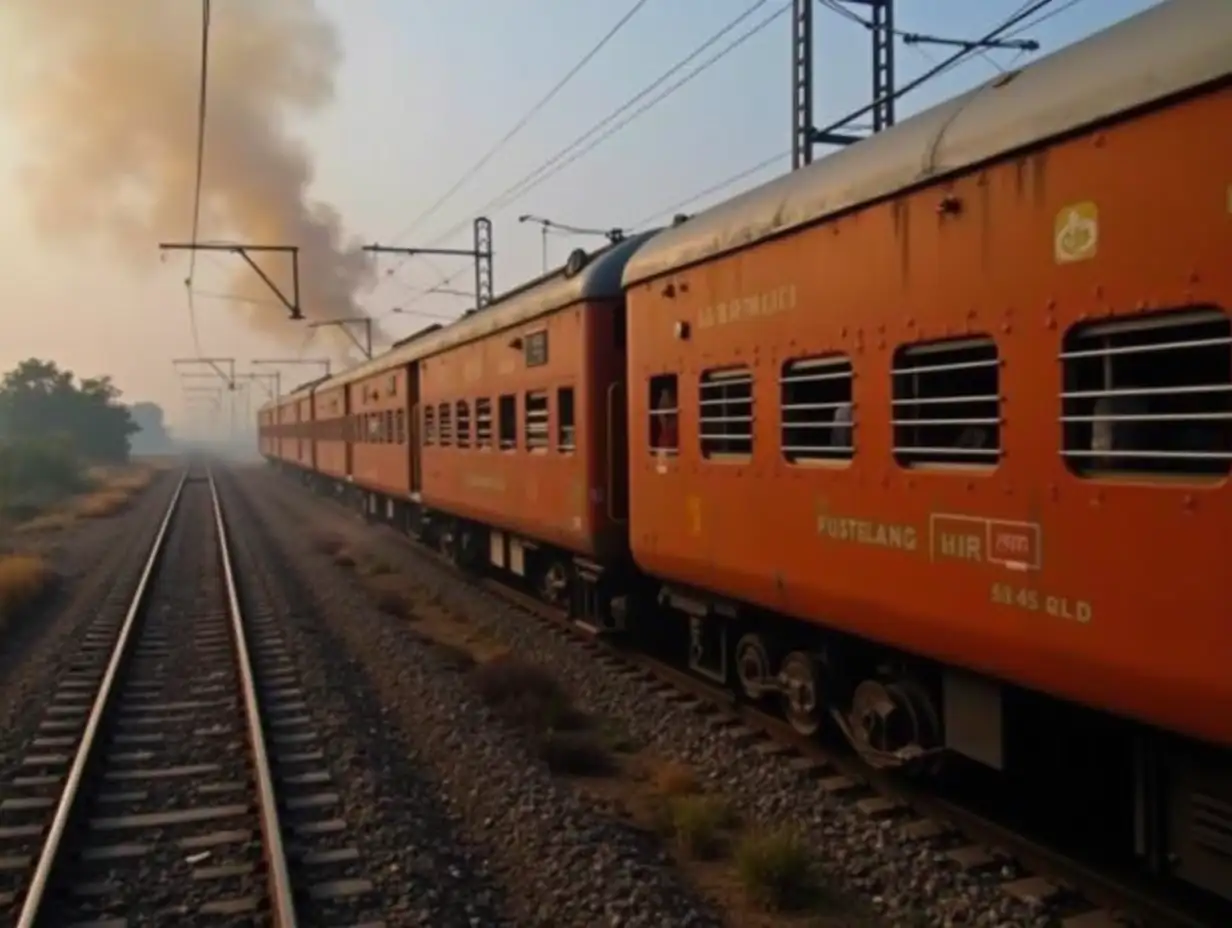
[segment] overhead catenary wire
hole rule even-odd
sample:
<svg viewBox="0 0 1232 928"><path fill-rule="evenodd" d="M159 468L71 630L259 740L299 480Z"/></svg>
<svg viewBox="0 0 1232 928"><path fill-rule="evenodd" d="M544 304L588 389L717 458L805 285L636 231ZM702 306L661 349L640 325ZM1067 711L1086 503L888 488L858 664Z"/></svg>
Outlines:
<svg viewBox="0 0 1232 928"><path fill-rule="evenodd" d="M208 67L211 12L211 0L202 0L201 57L198 99L196 157L191 232L191 242L195 246L198 240L203 183L203 175L208 87ZM193 343L197 356L202 354L193 293L193 289L197 252L195 247L190 250L188 275L185 281L189 318Z"/></svg>
<svg viewBox="0 0 1232 928"><path fill-rule="evenodd" d="M661 75L579 136L475 211L480 214L507 206L597 147L647 111L672 95L788 11L790 3L781 4L774 13L759 22L614 126L610 124L767 4L770 0L757 0ZM463 220L433 239L428 247L433 247L447 240L469 225L470 220ZM440 280L434 287L440 288L460 276L461 272ZM588 145L584 144L606 127L611 127ZM405 259L390 270L392 275L405 263Z"/></svg>
<svg viewBox="0 0 1232 928"><path fill-rule="evenodd" d="M998 26L979 39L949 56L904 85L833 122L818 131L821 136L838 130L890 100L897 100L926 82L955 67L971 57L977 46L996 39L1038 12L1051 5L1056 0L1034 0L1024 4ZM640 229L659 217L673 215L683 208L709 195L720 191L768 167L791 152L787 150L776 154L649 215L628 227L634 230ZM1055 10L1033 23L1022 27L1019 32L1029 29L1055 14ZM1070 0L1065 9L1079 1Z"/></svg>
<svg viewBox="0 0 1232 928"><path fill-rule="evenodd" d="M757 0L669 69L590 128L478 209L479 213L506 206L593 149L651 108L666 99L766 27L790 8L790 3L783 4L770 16L762 20L627 117L614 127L611 123L724 37L766 4L769 0ZM436 241L444 241L466 226L467 222L460 222L440 235ZM606 127L611 128L580 151L575 151Z"/></svg>
<svg viewBox="0 0 1232 928"><path fill-rule="evenodd" d="M542 97L481 157L442 195L391 240L400 241L413 232L451 198L470 180L544 108L616 35L650 0L638 0L632 6L570 70Z"/></svg>

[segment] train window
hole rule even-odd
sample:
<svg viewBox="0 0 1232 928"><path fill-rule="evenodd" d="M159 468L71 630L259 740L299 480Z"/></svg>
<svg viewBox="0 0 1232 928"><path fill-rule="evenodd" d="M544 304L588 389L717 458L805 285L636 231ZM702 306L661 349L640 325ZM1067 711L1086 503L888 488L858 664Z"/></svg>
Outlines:
<svg viewBox="0 0 1232 928"><path fill-rule="evenodd" d="M1232 471L1232 320L1216 308L1189 308L1073 327L1065 337L1061 356L1064 381L1062 396L1063 455L1070 469L1083 477L1122 473L1219 477Z"/></svg>
<svg viewBox="0 0 1232 928"><path fill-rule="evenodd" d="M534 367L546 365L548 361L548 334L546 330L541 330L524 336L523 342L526 367Z"/></svg>
<svg viewBox="0 0 1232 928"><path fill-rule="evenodd" d="M428 405L423 407L423 441L425 445L430 445L435 444L436 440L435 413L435 407Z"/></svg>
<svg viewBox="0 0 1232 928"><path fill-rule="evenodd" d="M850 359L840 354L787 361L783 366L780 379L781 427L781 449L785 459L791 463L851 459L854 453L853 372Z"/></svg>
<svg viewBox="0 0 1232 928"><path fill-rule="evenodd" d="M516 395L508 394L499 397L498 406L499 426L499 446L501 450L514 450L517 446L517 428Z"/></svg>
<svg viewBox="0 0 1232 928"><path fill-rule="evenodd" d="M394 415L394 410L387 410L384 415L384 426L383 441L386 443L394 443L396 440L395 432Z"/></svg>
<svg viewBox="0 0 1232 928"><path fill-rule="evenodd" d="M539 452L547 451L549 443L549 406L548 395L546 391L528 391L525 396L525 421L526 445L528 450Z"/></svg>
<svg viewBox="0 0 1232 928"><path fill-rule="evenodd" d="M996 343L987 337L981 336L899 347L895 353L893 367L892 419L895 457L901 466L937 464L989 466L997 464L1001 454L999 361Z"/></svg>
<svg viewBox="0 0 1232 928"><path fill-rule="evenodd" d="M369 414L367 426L367 439L369 443L377 443L381 442L382 422L381 414Z"/></svg>
<svg viewBox="0 0 1232 928"><path fill-rule="evenodd" d="M753 435L753 380L749 368L739 367L704 372L700 380L699 397L699 432L701 452L704 457L719 458L730 456L746 457L752 453Z"/></svg>
<svg viewBox="0 0 1232 928"><path fill-rule="evenodd" d="M438 441L441 446L449 446L452 442L451 412L449 403L441 403L438 408Z"/></svg>
<svg viewBox="0 0 1232 928"><path fill-rule="evenodd" d="M492 444L492 426L491 403L490 398L480 398L475 401L476 448L490 448Z"/></svg>
<svg viewBox="0 0 1232 928"><path fill-rule="evenodd" d="M673 374L661 374L651 378L649 382L649 449L652 455L675 456L678 452L678 408L677 377Z"/></svg>
<svg viewBox="0 0 1232 928"><path fill-rule="evenodd" d="M395 423L396 439L397 444L401 445L406 444L406 423L405 410L401 409L396 411Z"/></svg>
<svg viewBox="0 0 1232 928"><path fill-rule="evenodd" d="M575 428L574 391L572 387L562 387L557 390L557 451L561 453L572 453L575 449Z"/></svg>
<svg viewBox="0 0 1232 928"><path fill-rule="evenodd" d="M468 448L470 444L470 419L469 406L466 401L457 401L456 406L456 445L461 448Z"/></svg>

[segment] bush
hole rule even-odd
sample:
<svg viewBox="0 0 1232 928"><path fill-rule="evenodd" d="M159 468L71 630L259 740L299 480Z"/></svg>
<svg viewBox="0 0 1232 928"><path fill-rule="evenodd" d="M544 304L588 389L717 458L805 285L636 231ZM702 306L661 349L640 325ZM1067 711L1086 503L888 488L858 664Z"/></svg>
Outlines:
<svg viewBox="0 0 1232 928"><path fill-rule="evenodd" d="M81 464L68 440L58 437L32 439L11 439L0 443L0 505L7 514L19 518L28 518L68 496L89 488L89 483L84 474Z"/></svg>
<svg viewBox="0 0 1232 928"><path fill-rule="evenodd" d="M52 569L43 559L33 555L13 554L0 556L0 623L4 622L34 602L49 588L54 576Z"/></svg>
<svg viewBox="0 0 1232 928"><path fill-rule="evenodd" d="M746 891L752 900L771 910L780 911L805 908L815 901L819 888L813 864L807 849L797 834L788 829L745 836L736 849L736 862L739 875Z"/></svg>
<svg viewBox="0 0 1232 928"><path fill-rule="evenodd" d="M676 842L681 852L696 859L714 859L721 854L726 844L725 832L732 824L733 818L726 803L716 796L683 795L674 797L669 804L670 826Z"/></svg>

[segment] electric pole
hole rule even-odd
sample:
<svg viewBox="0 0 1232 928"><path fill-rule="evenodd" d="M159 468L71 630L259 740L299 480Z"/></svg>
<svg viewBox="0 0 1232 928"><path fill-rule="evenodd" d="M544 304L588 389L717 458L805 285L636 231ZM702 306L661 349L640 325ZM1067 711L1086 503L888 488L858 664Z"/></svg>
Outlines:
<svg viewBox="0 0 1232 928"><path fill-rule="evenodd" d="M300 303L299 261L298 246L272 245L251 245L227 243L192 243L159 243L160 251L181 250L191 251L224 252L239 255L259 277L274 294L288 311L292 320L304 319ZM291 263L292 291L288 296L251 257L256 253L275 253L289 256Z"/></svg>
<svg viewBox="0 0 1232 928"><path fill-rule="evenodd" d="M486 217L480 217L474 220L474 245L472 249L408 248L376 245L364 246L365 251L377 254L394 254L407 256L424 255L469 257L473 258L475 267L475 293L476 309L480 309L488 305L493 299L493 238L491 221Z"/></svg>
<svg viewBox="0 0 1232 928"><path fill-rule="evenodd" d="M915 33L903 33L894 28L894 0L825 0L826 8L864 27L871 37L871 104L863 110L872 116L871 133L875 134L894 125L897 93L894 40L897 36L907 45L930 44L956 46L969 51L1000 49L1034 51L1039 48L1038 41L988 38L979 40L960 40ZM792 0L792 169L796 170L813 162L814 145L846 146L869 136L850 132L850 119L820 131L816 128L814 104L814 0Z"/></svg>

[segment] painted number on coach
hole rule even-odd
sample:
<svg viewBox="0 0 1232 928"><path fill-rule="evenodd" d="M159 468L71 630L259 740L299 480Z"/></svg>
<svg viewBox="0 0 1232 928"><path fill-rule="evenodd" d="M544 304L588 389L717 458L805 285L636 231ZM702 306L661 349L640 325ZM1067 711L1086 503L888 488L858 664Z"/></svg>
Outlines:
<svg viewBox="0 0 1232 928"><path fill-rule="evenodd" d="M1034 588L1000 582L996 582L991 585L990 600L993 604L1036 613L1041 612L1054 618L1075 622L1079 624L1089 624L1093 617L1093 609L1088 601L1049 594Z"/></svg>
<svg viewBox="0 0 1232 928"><path fill-rule="evenodd" d="M795 284L787 284L757 293L739 296L704 307L698 314L698 327L704 329L762 318L793 310L797 302L797 289Z"/></svg>

